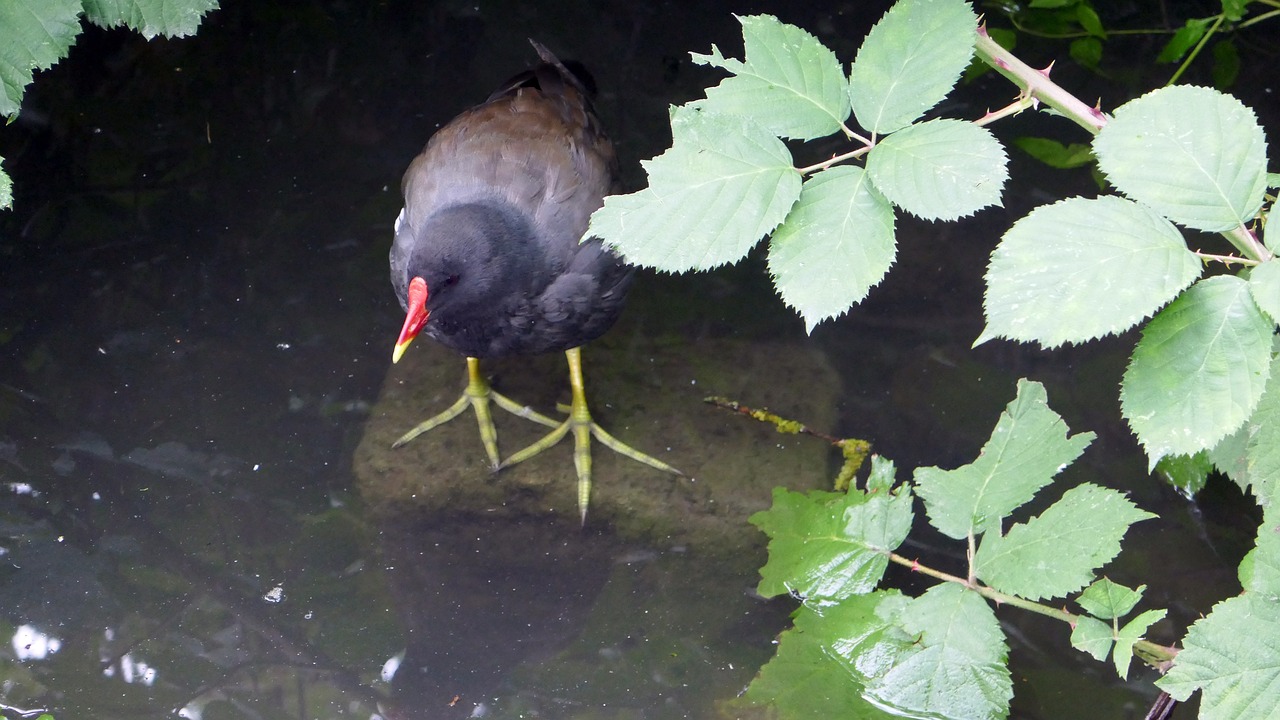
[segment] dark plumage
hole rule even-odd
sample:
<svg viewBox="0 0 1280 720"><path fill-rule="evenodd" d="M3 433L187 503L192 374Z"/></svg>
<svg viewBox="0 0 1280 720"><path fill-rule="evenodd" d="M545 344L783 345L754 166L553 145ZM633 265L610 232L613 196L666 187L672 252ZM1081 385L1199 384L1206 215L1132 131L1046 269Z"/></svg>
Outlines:
<svg viewBox="0 0 1280 720"><path fill-rule="evenodd" d="M601 129L583 82L538 45L544 63L510 80L482 104L464 112L438 131L410 166L403 179L405 207L397 221L391 256L391 278L402 307L407 311L410 279L422 276L427 287L425 335L469 357L484 358L567 350L599 337L613 324L622 308L632 271L595 239L581 242L590 216L616 184L617 165L612 145Z"/></svg>
<svg viewBox="0 0 1280 720"><path fill-rule="evenodd" d="M617 320L633 273L597 239L582 241L590 216L616 186L617 169L614 151L589 103L590 76L571 72L543 47L533 43L543 63L511 79L482 104L464 112L438 131L408 168L402 184L406 204L398 219L390 258L392 283L407 316L392 357L396 362L419 332L468 356L468 387L453 406L411 429L394 444L400 446L473 407L491 465L498 468L528 459L573 432L579 508L584 522L590 491L590 439L657 469L678 474L677 470L616 440L592 420L586 403L578 347L604 333ZM569 417L558 423L493 391L480 372L478 359L565 350L569 365L572 402ZM545 438L500 463L490 401L511 412L554 428Z"/></svg>

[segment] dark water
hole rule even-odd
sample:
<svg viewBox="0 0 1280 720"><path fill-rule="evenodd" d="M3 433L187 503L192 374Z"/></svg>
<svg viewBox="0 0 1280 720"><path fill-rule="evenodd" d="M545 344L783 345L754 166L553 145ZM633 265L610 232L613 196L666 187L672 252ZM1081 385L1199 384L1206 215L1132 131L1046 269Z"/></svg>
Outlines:
<svg viewBox="0 0 1280 720"><path fill-rule="evenodd" d="M0 151L15 182L16 209L0 217L0 630L14 639L0 649L0 698L6 718L46 709L63 718L323 718L466 717L479 705L493 717L713 718L767 657L791 607L750 598L757 547L743 550L747 563L699 564L684 547L621 544L604 526L569 532L562 524L374 514L354 483L352 457L382 382L401 319L385 274L400 175L434 128L532 60L527 36L592 67L602 90L599 106L633 185L641 181L638 163L666 147L666 106L693 98L714 75L689 63L688 50L740 52L732 13L769 12L810 29L846 59L886 4L227 2L192 39L144 42L130 33L91 29L59 66L36 77L17 123L0 131ZM1131 585L1149 583L1148 602L1172 611L1152 637L1171 643L1217 600L1238 592L1234 568L1257 526L1248 501L1219 481L1192 505L1153 479L1118 414L1116 388L1133 336L1047 354L999 342L969 350L981 327L981 274L991 248L1011 217L1063 192L1091 192L1088 177L1050 172L1015 156L1015 183L1004 203L1011 210L948 226L901 221L899 263L866 304L805 339L802 324L773 296L759 258L713 274L679 278L643 275L633 291L629 318L688 338L675 352L695 355L706 337L791 343L820 351L844 382L833 398L840 433L865 437L903 468L970 461L1022 375L1042 380L1071 427L1100 435L1070 476L1128 490L1138 504L1162 516L1135 529L1110 576ZM1110 669L1068 648L1064 629L1035 617L1001 613L1011 638L1016 718L1141 717L1154 695L1149 671L1120 684ZM1064 67L1061 81L1113 107L1154 77L1095 77ZM989 78L963 90L948 110L969 118L1012 97L1011 86ZM957 562L950 545L922 531L910 551L941 565ZM1065 123L1022 118L997 129L1005 135L1073 132ZM1245 86L1240 94L1259 109L1275 102L1266 86ZM1064 50L1052 46L1023 52L1041 64Z"/></svg>

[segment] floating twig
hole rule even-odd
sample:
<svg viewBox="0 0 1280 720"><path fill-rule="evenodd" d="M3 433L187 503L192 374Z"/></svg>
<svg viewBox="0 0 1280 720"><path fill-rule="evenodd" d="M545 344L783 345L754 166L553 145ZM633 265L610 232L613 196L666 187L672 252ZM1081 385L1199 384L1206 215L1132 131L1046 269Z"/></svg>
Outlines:
<svg viewBox="0 0 1280 720"><path fill-rule="evenodd" d="M853 485L853 480L871 450L871 444L867 441L855 438L839 438L811 428L800 422L784 418L766 409L756 409L721 396L704 397L704 402L720 408L746 415L758 421L774 425L777 432L787 434L807 434L824 440L841 450L844 461L833 482L834 488L837 492L848 491Z"/></svg>

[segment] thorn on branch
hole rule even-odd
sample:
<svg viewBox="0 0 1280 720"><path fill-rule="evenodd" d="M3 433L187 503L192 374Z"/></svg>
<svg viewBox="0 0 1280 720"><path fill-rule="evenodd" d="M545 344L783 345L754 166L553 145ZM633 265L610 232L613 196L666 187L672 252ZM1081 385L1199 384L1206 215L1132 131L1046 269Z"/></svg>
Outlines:
<svg viewBox="0 0 1280 720"><path fill-rule="evenodd" d="M1232 255L1222 255L1195 251L1194 254L1198 256L1203 263L1207 264L1214 261L1222 263L1229 268L1234 264L1244 266L1255 266L1261 263L1258 261L1243 257Z"/></svg>

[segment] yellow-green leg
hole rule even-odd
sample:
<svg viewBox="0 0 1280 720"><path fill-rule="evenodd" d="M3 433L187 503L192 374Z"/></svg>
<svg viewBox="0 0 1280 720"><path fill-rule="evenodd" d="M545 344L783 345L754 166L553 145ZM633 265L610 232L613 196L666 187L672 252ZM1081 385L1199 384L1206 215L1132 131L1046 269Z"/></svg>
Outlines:
<svg viewBox="0 0 1280 720"><path fill-rule="evenodd" d="M481 439L492 467L496 470L501 466L496 437L496 432L489 406L490 399L501 408L516 415L550 427L557 427L559 423L525 406L521 406L505 396L492 390L487 381L481 373L478 358L467 357L468 384L461 397L449 408L416 426L393 443L393 448L400 447L421 435L451 420L464 411L469 406L475 411Z"/></svg>
<svg viewBox="0 0 1280 720"><path fill-rule="evenodd" d="M571 430L574 440L574 460L578 481L578 503L581 520L584 524L591 491L591 467L590 440L592 436L607 447L624 456L662 471L682 476L680 471L657 459L634 449L618 440L593 421L586 402L579 347L565 351L569 367L571 391L571 403L568 417L543 438L508 458L499 467L506 467L524 461L559 442Z"/></svg>

